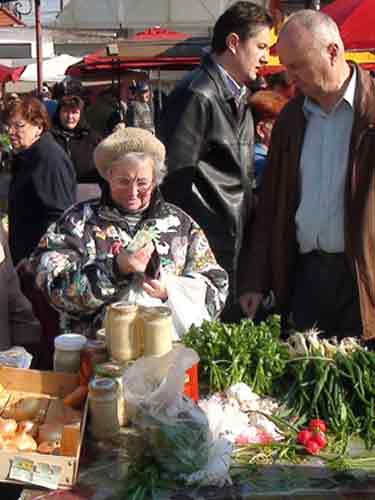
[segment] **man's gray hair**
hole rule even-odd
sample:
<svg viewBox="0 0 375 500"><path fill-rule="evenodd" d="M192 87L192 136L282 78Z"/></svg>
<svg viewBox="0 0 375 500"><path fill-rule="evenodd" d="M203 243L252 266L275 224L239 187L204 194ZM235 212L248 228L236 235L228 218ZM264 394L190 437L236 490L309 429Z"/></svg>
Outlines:
<svg viewBox="0 0 375 500"><path fill-rule="evenodd" d="M153 172L155 184L158 186L161 184L167 172L167 168L164 162L155 156L149 153L135 152L126 153L108 164L109 169L116 165L124 166L128 161L139 163L149 159L151 159L153 164Z"/></svg>
<svg viewBox="0 0 375 500"><path fill-rule="evenodd" d="M301 28L308 32L312 38L312 45L316 48L321 48L328 45L330 43L336 43L342 51L345 48L337 25L331 17L322 12L309 9L303 9L292 14L283 25L280 32L280 37L288 33L289 29L296 27Z"/></svg>

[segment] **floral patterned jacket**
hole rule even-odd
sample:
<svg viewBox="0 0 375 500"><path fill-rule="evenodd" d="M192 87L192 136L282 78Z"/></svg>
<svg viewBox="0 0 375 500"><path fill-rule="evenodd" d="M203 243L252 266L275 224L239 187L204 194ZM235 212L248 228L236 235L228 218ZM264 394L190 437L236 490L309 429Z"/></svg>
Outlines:
<svg viewBox="0 0 375 500"><path fill-rule="evenodd" d="M105 306L125 296L127 290L131 289L136 281L134 275L122 275L117 268L115 256L132 242L139 232L151 234L155 249L146 271L149 276L159 278L161 268L164 273L171 273L178 276L203 279L206 284L206 309L212 318L217 317L225 304L228 287L228 277L225 271L218 265L203 231L187 214L177 207L164 201L157 190L150 205L141 221L132 232L124 216L116 206L105 196L99 201L80 203L73 206L55 223L51 225L31 257L31 262L36 273L36 283L45 293L53 307L62 313L62 326L64 330L78 331L90 327L99 328L103 319Z"/></svg>

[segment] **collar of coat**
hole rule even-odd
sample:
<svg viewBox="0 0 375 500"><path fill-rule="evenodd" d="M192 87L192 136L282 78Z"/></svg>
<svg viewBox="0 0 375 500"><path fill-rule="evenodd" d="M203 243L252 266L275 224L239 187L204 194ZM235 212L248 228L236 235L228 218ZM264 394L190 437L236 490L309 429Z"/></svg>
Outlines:
<svg viewBox="0 0 375 500"><path fill-rule="evenodd" d="M214 83L217 89L217 92L221 95L224 100L232 100L235 98L233 94L228 87L223 71L219 68L218 64L212 58L211 54L207 54L203 59L201 66L205 72L209 75L210 78ZM240 97L245 103L247 94L247 93L245 93Z"/></svg>

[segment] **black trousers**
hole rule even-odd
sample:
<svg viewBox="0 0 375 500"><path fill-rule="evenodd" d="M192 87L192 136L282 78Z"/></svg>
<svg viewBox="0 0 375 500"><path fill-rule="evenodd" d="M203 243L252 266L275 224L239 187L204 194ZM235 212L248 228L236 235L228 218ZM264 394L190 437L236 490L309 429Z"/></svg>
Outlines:
<svg viewBox="0 0 375 500"><path fill-rule="evenodd" d="M358 291L356 278L344 254L330 254L318 251L314 251L307 254L301 254L298 260L291 303L291 326L300 331L315 327L322 331L324 336L329 337L336 336L340 338L347 336L361 336L362 327Z"/></svg>

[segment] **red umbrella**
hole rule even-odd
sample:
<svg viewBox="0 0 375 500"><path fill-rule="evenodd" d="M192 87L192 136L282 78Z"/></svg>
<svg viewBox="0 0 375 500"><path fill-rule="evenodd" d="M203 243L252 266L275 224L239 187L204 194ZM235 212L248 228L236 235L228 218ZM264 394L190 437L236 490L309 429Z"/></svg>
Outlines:
<svg viewBox="0 0 375 500"><path fill-rule="evenodd" d="M25 66L14 67L10 67L3 65L0 64L0 83L5 83L9 81L14 81L12 82L18 81L25 68Z"/></svg>
<svg viewBox="0 0 375 500"><path fill-rule="evenodd" d="M353 50L364 50L375 49L375 4L374 0L337 0L322 9L322 11L332 17L339 27L344 43L346 49Z"/></svg>
<svg viewBox="0 0 375 500"><path fill-rule="evenodd" d="M134 36L127 38L127 40L136 41L149 41L172 40L183 40L192 36L185 33L168 30L159 26L154 26L156 27L149 28L144 31L136 33Z"/></svg>

